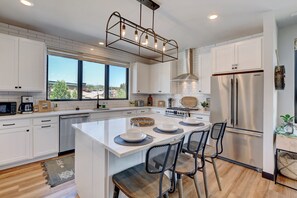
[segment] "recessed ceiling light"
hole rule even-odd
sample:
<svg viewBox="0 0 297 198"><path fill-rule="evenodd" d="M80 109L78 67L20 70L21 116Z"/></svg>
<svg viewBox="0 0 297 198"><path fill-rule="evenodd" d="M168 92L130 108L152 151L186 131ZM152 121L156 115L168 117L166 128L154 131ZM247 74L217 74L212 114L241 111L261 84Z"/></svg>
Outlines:
<svg viewBox="0 0 297 198"><path fill-rule="evenodd" d="M99 45L104 45L106 43L102 42L99 42Z"/></svg>
<svg viewBox="0 0 297 198"><path fill-rule="evenodd" d="M23 5L30 6L30 7L34 5L33 3L27 0L20 0L20 1Z"/></svg>
<svg viewBox="0 0 297 198"><path fill-rule="evenodd" d="M217 14L211 14L213 15L210 15L207 17L211 20L213 20L219 17L218 16Z"/></svg>
<svg viewBox="0 0 297 198"><path fill-rule="evenodd" d="M90 48L91 51L95 50L93 49L95 48Z"/></svg>

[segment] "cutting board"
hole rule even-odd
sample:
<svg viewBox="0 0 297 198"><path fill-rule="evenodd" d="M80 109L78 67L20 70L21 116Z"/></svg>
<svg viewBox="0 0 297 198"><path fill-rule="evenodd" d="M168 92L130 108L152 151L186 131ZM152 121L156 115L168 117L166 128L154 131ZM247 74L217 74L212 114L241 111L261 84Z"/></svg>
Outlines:
<svg viewBox="0 0 297 198"><path fill-rule="evenodd" d="M181 103L183 107L188 108L193 108L197 106L198 105L198 101L196 97L190 96L186 96L184 97L180 100L180 104Z"/></svg>

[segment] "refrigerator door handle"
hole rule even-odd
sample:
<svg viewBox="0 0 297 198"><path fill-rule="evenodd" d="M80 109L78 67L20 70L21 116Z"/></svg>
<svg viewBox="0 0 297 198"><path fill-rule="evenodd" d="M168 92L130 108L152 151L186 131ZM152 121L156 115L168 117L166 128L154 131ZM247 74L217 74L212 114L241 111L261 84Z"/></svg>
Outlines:
<svg viewBox="0 0 297 198"><path fill-rule="evenodd" d="M238 89L238 78L236 78L236 124L234 125L238 125L238 92L239 94Z"/></svg>
<svg viewBox="0 0 297 198"><path fill-rule="evenodd" d="M227 132L232 133L245 135L259 137L263 137L263 133L253 132L249 131L237 130L227 130Z"/></svg>
<svg viewBox="0 0 297 198"><path fill-rule="evenodd" d="M230 106L231 110L231 125L234 125L234 81L235 80L231 79L231 106L230 104L231 108Z"/></svg>

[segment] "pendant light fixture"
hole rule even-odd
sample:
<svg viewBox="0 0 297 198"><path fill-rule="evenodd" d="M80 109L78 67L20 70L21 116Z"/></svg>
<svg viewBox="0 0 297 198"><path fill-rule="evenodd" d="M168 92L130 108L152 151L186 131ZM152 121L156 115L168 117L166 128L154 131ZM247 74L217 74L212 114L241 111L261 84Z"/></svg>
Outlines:
<svg viewBox="0 0 297 198"><path fill-rule="evenodd" d="M133 54L141 57L160 62L164 62L176 60L178 59L178 45L176 41L172 39L167 39L157 34L154 29L154 11L160 7L160 6L151 0L137 0L140 4L140 17L139 24L137 24L123 17L122 17L120 13L116 11L112 13L107 22L106 29L106 47L115 49ZM152 27L148 28L142 27L142 4L149 8L152 12ZM163 46L159 46L158 43L164 44Z"/></svg>

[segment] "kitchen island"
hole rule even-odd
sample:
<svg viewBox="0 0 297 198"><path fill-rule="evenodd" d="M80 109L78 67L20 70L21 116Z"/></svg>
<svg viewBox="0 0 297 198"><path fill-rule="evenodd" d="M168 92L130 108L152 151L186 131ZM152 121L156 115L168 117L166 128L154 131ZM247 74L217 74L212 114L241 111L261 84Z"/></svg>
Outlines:
<svg viewBox="0 0 297 198"><path fill-rule="evenodd" d="M76 130L75 147L76 151L75 158L75 181L80 198L108 198L113 196L113 192L114 186L111 179L114 174L145 161L146 150L154 145L169 142L180 137L182 134L166 134L153 132L153 128L162 123L171 123L176 125L184 130L183 134L188 134L194 130L202 130L208 127L210 123L205 123L205 126L199 127L187 126L183 126L178 123L182 120L179 118L168 117L158 114L149 114L145 116L155 119L155 125L148 127L141 127L143 132L153 137L153 142L143 146L122 146L115 143L114 138L118 135L125 132L130 126L130 117L121 118L117 118L93 122L77 124L73 125Z"/></svg>

